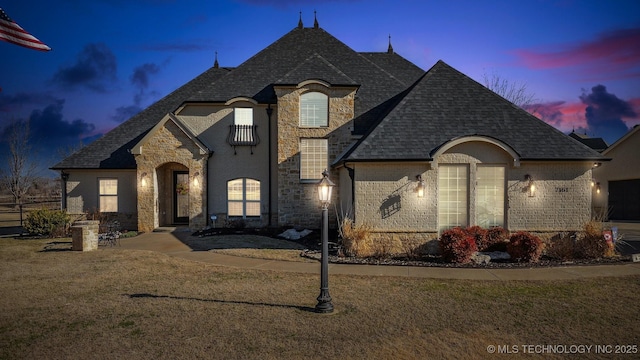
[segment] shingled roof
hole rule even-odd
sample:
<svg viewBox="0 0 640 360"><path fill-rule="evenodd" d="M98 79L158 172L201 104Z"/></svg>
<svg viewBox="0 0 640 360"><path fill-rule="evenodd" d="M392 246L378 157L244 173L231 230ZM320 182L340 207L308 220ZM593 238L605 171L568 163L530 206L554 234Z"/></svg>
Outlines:
<svg viewBox="0 0 640 360"><path fill-rule="evenodd" d="M358 93L355 103L354 133L361 134L395 104L393 100L424 74L423 70L395 53L358 53L322 29L313 27L294 29L234 69L213 67L94 142L57 164L51 169L132 169L136 167L135 160L128 150L168 113L185 103L224 103L231 98L242 97L252 98L259 103L276 103L274 85L289 85L312 79L325 81L334 86L358 86Z"/></svg>
<svg viewBox="0 0 640 360"><path fill-rule="evenodd" d="M604 159L599 153L576 141L539 119L525 111L443 62L439 60L427 73L412 86L394 108L379 120L341 160L350 161L430 161L437 150L446 143L465 136L481 136L499 140L513 149L519 156L519 160L587 160Z"/></svg>

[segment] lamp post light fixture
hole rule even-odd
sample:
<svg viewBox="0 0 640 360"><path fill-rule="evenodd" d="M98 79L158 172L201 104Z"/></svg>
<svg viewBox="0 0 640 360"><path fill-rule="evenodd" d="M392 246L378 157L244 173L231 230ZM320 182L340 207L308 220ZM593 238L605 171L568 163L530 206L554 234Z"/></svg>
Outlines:
<svg viewBox="0 0 640 360"><path fill-rule="evenodd" d="M322 232L321 236L322 242L321 265L321 279L320 294L317 299L319 301L315 307L315 312L320 313L331 313L334 309L328 287L328 207L331 198L332 190L335 184L328 178L328 171L325 169L322 180L318 183L318 193L319 199L322 205Z"/></svg>

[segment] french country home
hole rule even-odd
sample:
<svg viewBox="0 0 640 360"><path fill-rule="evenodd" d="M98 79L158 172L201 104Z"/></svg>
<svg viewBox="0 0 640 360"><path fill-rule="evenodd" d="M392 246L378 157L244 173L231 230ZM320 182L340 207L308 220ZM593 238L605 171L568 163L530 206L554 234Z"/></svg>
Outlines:
<svg viewBox="0 0 640 360"><path fill-rule="evenodd" d="M318 26L306 27L301 24L235 68L219 66L217 59L212 67L103 136L52 167L63 179L63 206L69 213L80 214L98 210L118 219L123 227L148 232L163 226L184 224L194 231L210 227L224 227L239 221L249 227L298 227L319 228L321 215L316 186L326 168L335 184L330 223L335 227L337 217L348 216L356 223L368 223L376 234L410 234L432 238L445 229L457 226L504 227L511 231L553 232L580 229L591 217L593 166L608 158L533 116L442 61L425 71L396 53L391 45L383 52L357 52Z"/></svg>

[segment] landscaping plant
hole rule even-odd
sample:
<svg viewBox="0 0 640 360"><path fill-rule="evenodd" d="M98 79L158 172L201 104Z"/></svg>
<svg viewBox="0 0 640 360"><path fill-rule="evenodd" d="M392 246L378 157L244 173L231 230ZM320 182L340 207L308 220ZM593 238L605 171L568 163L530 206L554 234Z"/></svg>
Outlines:
<svg viewBox="0 0 640 360"><path fill-rule="evenodd" d="M27 215L24 225L24 229L30 234L44 236L63 236L70 219L65 210L50 210L45 208L32 211Z"/></svg>
<svg viewBox="0 0 640 360"><path fill-rule="evenodd" d="M471 256L478 250L476 242L472 236L470 236L468 232L460 228L453 228L443 232L440 238L440 249L444 260L448 262L459 263L467 263L471 260Z"/></svg>
<svg viewBox="0 0 640 360"><path fill-rule="evenodd" d="M534 263L538 261L542 253L544 247L542 241L536 236L527 232L521 232L516 233L511 236L507 245L507 251L511 257L511 258L521 262L527 262Z"/></svg>

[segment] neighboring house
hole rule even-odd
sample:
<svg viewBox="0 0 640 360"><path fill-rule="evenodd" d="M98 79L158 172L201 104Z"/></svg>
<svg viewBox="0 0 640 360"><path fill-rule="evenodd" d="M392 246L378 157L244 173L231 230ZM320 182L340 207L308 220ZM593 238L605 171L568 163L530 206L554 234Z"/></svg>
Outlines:
<svg viewBox="0 0 640 360"><path fill-rule="evenodd" d="M451 226L503 226L509 229L548 232L580 229L590 217L592 164L604 161L604 157L533 116L441 61L425 72L390 49L385 52L356 52L316 25L310 29L300 25L234 69L215 66L55 166L64 179L64 206L70 213L83 213L95 208L119 218L124 225L147 232L164 225L187 224L193 231L209 226L226 226L241 219L248 226L267 227L293 226L319 228L321 214L316 185L327 167L336 186L333 203L339 213L348 214L358 223L369 223L375 232L424 234L430 237Z"/></svg>
<svg viewBox="0 0 640 360"><path fill-rule="evenodd" d="M568 135L574 139L575 139L589 147L601 153L606 150L608 146L606 142L605 142L603 138L592 138L585 134L579 134L573 131Z"/></svg>
<svg viewBox="0 0 640 360"><path fill-rule="evenodd" d="M594 212L597 216L603 214L610 220L640 221L640 156L640 126L636 125L625 135L605 150L602 155L612 159L593 170L593 200Z"/></svg>

